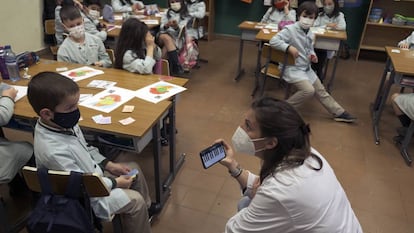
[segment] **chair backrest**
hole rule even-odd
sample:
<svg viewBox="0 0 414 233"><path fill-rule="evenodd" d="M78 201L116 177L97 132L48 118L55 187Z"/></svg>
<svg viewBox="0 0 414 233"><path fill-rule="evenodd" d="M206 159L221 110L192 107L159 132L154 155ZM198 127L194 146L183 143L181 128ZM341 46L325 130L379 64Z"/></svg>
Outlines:
<svg viewBox="0 0 414 233"><path fill-rule="evenodd" d="M83 176L83 182L87 192L90 197L98 197L109 196L110 191L105 184L101 177L95 174L88 174L84 173ZM52 185L52 189L54 194L59 195L64 195L69 181L70 172L62 171L49 170L48 172L50 181ZM30 190L37 192L41 192L41 188L38 175L37 168L28 166L24 166L22 170L25 180Z"/></svg>
<svg viewBox="0 0 414 233"><path fill-rule="evenodd" d="M53 19L47 19L49 20L45 20L44 25L46 35L54 35L55 33L55 20Z"/></svg>
<svg viewBox="0 0 414 233"><path fill-rule="evenodd" d="M106 49L106 53L107 52L110 59L112 63L112 65L114 65L115 59L114 50L112 49Z"/></svg>
<svg viewBox="0 0 414 233"><path fill-rule="evenodd" d="M169 61L167 59L163 59L161 60L162 64L161 74L166 76L170 76Z"/></svg>
<svg viewBox="0 0 414 233"><path fill-rule="evenodd" d="M262 57L268 60L265 61L268 62L276 62L281 63L285 65L294 65L295 63L295 58L289 53L280 50L274 49L267 43L265 43L262 50Z"/></svg>

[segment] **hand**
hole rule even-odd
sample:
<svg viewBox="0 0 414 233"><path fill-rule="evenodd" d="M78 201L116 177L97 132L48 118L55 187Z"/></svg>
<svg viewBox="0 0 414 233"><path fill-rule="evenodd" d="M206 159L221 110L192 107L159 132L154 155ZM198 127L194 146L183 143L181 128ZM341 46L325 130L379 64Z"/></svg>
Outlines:
<svg viewBox="0 0 414 233"><path fill-rule="evenodd" d="M310 61L314 63L317 63L318 62L318 58L315 54L311 54L310 57Z"/></svg>
<svg viewBox="0 0 414 233"><path fill-rule="evenodd" d="M128 174L128 173L130 170L131 169L127 166L119 163L116 163L109 161L106 166L105 169L111 173L112 174L116 176L120 176Z"/></svg>
<svg viewBox="0 0 414 233"><path fill-rule="evenodd" d="M226 151L226 157L222 160L219 163L226 167L230 170L235 170L238 165L237 161L235 159L234 152L231 146L226 142L222 139L219 139L214 142L215 143L223 143L225 151Z"/></svg>
<svg viewBox="0 0 414 233"><path fill-rule="evenodd" d="M154 47L155 44L154 39L154 38L150 32L147 32L145 39L146 46L149 47Z"/></svg>
<svg viewBox="0 0 414 233"><path fill-rule="evenodd" d="M173 20L169 22L170 26L174 28L175 29L179 28L178 27L178 24L176 20Z"/></svg>
<svg viewBox="0 0 414 233"><path fill-rule="evenodd" d="M327 26L327 28L336 29L337 27L337 23L329 23L325 26Z"/></svg>
<svg viewBox="0 0 414 233"><path fill-rule="evenodd" d="M99 62L94 62L93 64L94 66L103 67L103 63L98 61Z"/></svg>
<svg viewBox="0 0 414 233"><path fill-rule="evenodd" d="M297 49L293 46L290 46L288 50L289 53L296 59L298 56L299 58L299 53Z"/></svg>
<svg viewBox="0 0 414 233"><path fill-rule="evenodd" d="M409 44L407 43L400 43L399 46L399 48L405 49L409 49Z"/></svg>
<svg viewBox="0 0 414 233"><path fill-rule="evenodd" d="M122 176L115 178L115 179L117 183L117 188L121 188L128 189L130 188L132 183L134 179L131 177L123 176Z"/></svg>
<svg viewBox="0 0 414 233"><path fill-rule="evenodd" d="M289 0L285 0L284 3L285 1L285 7L284 8L285 10L289 10L289 4L290 6Z"/></svg>
<svg viewBox="0 0 414 233"><path fill-rule="evenodd" d="M5 90L3 90L2 95L3 96L7 96L14 100L16 97L18 91L15 88L11 87Z"/></svg>

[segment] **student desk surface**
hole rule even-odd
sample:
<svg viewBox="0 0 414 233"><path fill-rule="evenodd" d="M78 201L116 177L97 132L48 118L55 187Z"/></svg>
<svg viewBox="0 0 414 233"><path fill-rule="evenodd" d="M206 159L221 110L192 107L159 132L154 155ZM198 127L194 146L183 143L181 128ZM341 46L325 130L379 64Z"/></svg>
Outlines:
<svg viewBox="0 0 414 233"><path fill-rule="evenodd" d="M377 145L380 143L379 132L379 123L381 116L383 110L389 94L390 89L392 84L396 84L401 87L405 87L414 88L414 65L413 67L414 59L414 51L412 50L398 49L400 48L386 46L385 50L388 56L384 70L376 96L375 101L371 107L371 111L373 120L373 126L375 141ZM408 143L404 144L400 148L401 155L409 166L412 162L412 158L408 155L407 150ZM407 133L405 137L411 137L403 141L409 142L412 136ZM387 79L388 74L390 74L388 80Z"/></svg>
<svg viewBox="0 0 414 233"><path fill-rule="evenodd" d="M121 31L121 27L123 23L123 20L115 20L115 22L114 23L110 23L104 22L108 29L107 34L108 37L112 37L115 38L119 37L120 31ZM141 20L157 20L158 23L156 24L147 24L147 25L150 30L155 28L159 26L160 24L161 17L153 16L145 16L145 18L138 18ZM114 15L118 17L122 16L122 13L117 13ZM133 17L135 16L139 17L139 15L132 15L129 17Z"/></svg>
<svg viewBox="0 0 414 233"><path fill-rule="evenodd" d="M83 119L79 123L82 129L99 134L114 135L127 138L133 140L133 148L127 149L139 153L148 145L152 139L153 145L155 183L156 201L162 206L165 202L169 194L169 188L176 174L184 161L184 157L182 154L177 160L175 152L175 133L169 134L169 168L169 172L164 180L161 181L161 164L160 122L162 118L168 114L169 120L170 133L175 131L175 98L154 104L137 98L133 98L125 104L136 106L132 113L122 113L122 105L108 114L92 109L80 106L81 115ZM116 86L132 90L136 90L153 83L158 82L163 75L141 75L118 69L93 67L103 70L104 74L99 75L79 81L80 92L85 94L98 93L103 89L91 88L85 86L94 79L113 81L117 82ZM55 71L59 67L66 67L69 69L77 68L84 65L72 64L47 60L41 60L38 64L30 67L28 73L33 76L42 71ZM17 119L22 119L33 123L37 116L31 107L26 96L16 102L15 106L14 117ZM106 125L100 125L95 123L91 117L100 114L112 117L112 124ZM170 82L177 85L183 86L187 83L188 79L174 77ZM123 126L117 121L132 116L136 121L129 125ZM29 81L24 78L12 84L17 85L27 85ZM126 148L119 147L121 150Z"/></svg>
<svg viewBox="0 0 414 233"><path fill-rule="evenodd" d="M314 32L315 36L315 43L314 48L326 50L338 51L343 44L340 42L347 40L347 35L346 31L340 31L326 30L322 33ZM269 42L272 37L277 34L277 31L273 31L269 29L268 30L269 33L265 33L263 29L260 29L256 35L255 39L259 41L265 42ZM330 92L332 87L335 76L338 59L339 55L336 55L332 72L331 77L328 83L327 88L328 92ZM260 53L257 57L260 58ZM261 52L259 48L259 53ZM257 64L260 65L260 63Z"/></svg>

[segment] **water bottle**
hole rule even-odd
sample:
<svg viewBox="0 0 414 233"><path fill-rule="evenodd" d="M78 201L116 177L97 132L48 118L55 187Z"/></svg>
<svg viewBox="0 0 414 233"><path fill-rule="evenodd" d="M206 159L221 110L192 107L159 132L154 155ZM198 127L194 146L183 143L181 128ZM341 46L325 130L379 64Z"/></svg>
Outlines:
<svg viewBox="0 0 414 233"><path fill-rule="evenodd" d="M5 48L6 49L5 62L9 76L9 79L14 82L18 81L21 77L20 78L19 68L17 62L15 53L12 51L10 45L6 45Z"/></svg>
<svg viewBox="0 0 414 233"><path fill-rule="evenodd" d="M4 48L1 45L0 48L0 72L3 80L4 79L9 79L9 77L5 63L5 53L6 53Z"/></svg>

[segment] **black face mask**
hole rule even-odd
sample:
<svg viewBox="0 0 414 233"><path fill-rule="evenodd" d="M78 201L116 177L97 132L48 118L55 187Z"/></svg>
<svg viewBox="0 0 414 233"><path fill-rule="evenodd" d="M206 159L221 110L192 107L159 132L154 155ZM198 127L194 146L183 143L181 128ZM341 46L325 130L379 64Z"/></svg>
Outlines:
<svg viewBox="0 0 414 233"><path fill-rule="evenodd" d="M52 121L53 122L60 126L64 128L71 128L75 126L78 122L80 117L80 112L78 108L72 112L64 113L55 112Z"/></svg>

